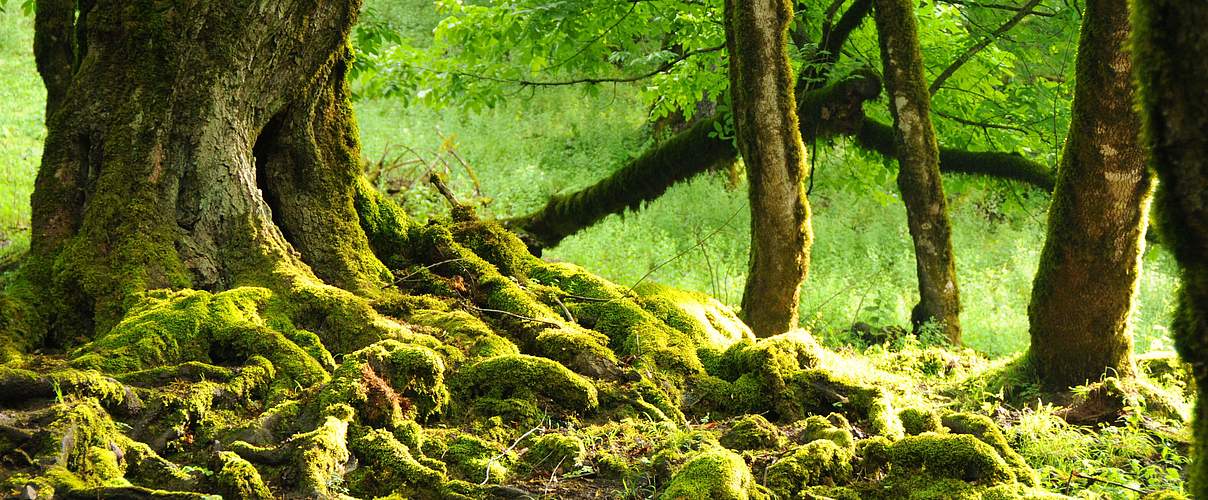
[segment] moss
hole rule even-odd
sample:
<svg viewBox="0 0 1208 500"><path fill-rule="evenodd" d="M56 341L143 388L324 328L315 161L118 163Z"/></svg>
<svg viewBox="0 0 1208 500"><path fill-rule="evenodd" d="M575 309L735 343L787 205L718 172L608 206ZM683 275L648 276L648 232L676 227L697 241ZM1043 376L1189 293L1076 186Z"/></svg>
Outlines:
<svg viewBox="0 0 1208 500"><path fill-rule="evenodd" d="M850 448L843 447L829 440L819 439L794 448L789 455L767 467L765 485L781 497L792 497L807 486L843 484L849 480L853 469L852 464L854 456Z"/></svg>
<svg viewBox="0 0 1208 500"><path fill-rule="evenodd" d="M845 418L838 414L832 414L835 418L828 419L818 415L811 416L804 420L792 425L799 430L794 441L804 444L821 439L829 440L846 449L853 449L855 442L853 435L848 429L848 425Z"/></svg>
<svg viewBox="0 0 1208 500"><path fill-rule="evenodd" d="M615 354L607 346L607 337L595 332L572 326L546 329L540 333L536 339L536 354L556 361L576 372L587 376L616 378L620 372Z"/></svg>
<svg viewBox="0 0 1208 500"><path fill-rule="evenodd" d="M402 443L389 433L375 429L370 429L361 436L354 439L349 443L350 449L363 465L349 473L345 479L350 492L359 497L375 497L398 492L408 497L429 495L437 491L447 480L444 474L425 465L416 459L411 450L418 452L419 448L412 448Z"/></svg>
<svg viewBox="0 0 1208 500"><path fill-rule="evenodd" d="M592 458L593 463L597 472L603 479L610 480L621 480L629 476L632 470L627 459L618 454L610 452L602 452Z"/></svg>
<svg viewBox="0 0 1208 500"><path fill-rule="evenodd" d="M334 495L330 487L342 477L345 463L351 456L347 448L346 437L349 423L354 411L346 405L334 405L325 410L326 416L320 426L313 431L292 436L281 446L296 450L295 462L298 466L298 472L296 489L303 494L314 497L325 497Z"/></svg>
<svg viewBox="0 0 1208 500"><path fill-rule="evenodd" d="M213 479L219 492L223 495L230 498L253 499L270 499L275 498L264 483L259 473L253 465L232 452L224 451L218 453L218 459L219 465Z"/></svg>
<svg viewBox="0 0 1208 500"><path fill-rule="evenodd" d="M916 471L937 478L946 478L969 482L975 481L991 484L1008 483L1016 480L1014 472L993 447L970 435L950 435L931 433L925 433L918 436L909 436L893 444L889 449L891 460L891 474L910 475Z"/></svg>
<svg viewBox="0 0 1208 500"><path fill-rule="evenodd" d="M539 396L548 400L554 404L571 411L590 411L598 406L597 390L591 382L552 360L526 355L510 355L487 359L468 367L458 374L458 384L470 394L478 397L485 396L501 399L514 397L527 399Z"/></svg>
<svg viewBox="0 0 1208 500"><path fill-rule="evenodd" d="M1040 483L1037 474L1026 462L1021 455L1011 448L1000 428L987 416L969 413L956 413L943 416L942 422L953 434L970 434L994 448L997 453L1003 458L1012 469L1018 481L1029 486L1036 486Z"/></svg>
<svg viewBox="0 0 1208 500"><path fill-rule="evenodd" d="M719 441L723 446L736 451L763 449L775 449L785 446L786 438L782 435L777 427L773 425L760 415L749 415L740 419L728 430L722 435Z"/></svg>
<svg viewBox="0 0 1208 500"><path fill-rule="evenodd" d="M689 335L693 342L699 345L724 349L741 340L753 340L754 336L750 330L732 310L717 300L704 294L676 289L646 281L633 290L639 295L638 304L669 326Z"/></svg>
<svg viewBox="0 0 1208 500"><path fill-rule="evenodd" d="M541 263L529 273L532 281L563 290L567 295L563 301L579 323L607 336L608 346L619 356L633 356L635 368L646 369L660 386L677 392L683 388L688 380L703 374L704 369L696 355L696 345L689 334L671 327L637 304L623 288L592 275L573 265ZM670 394L674 399L680 396L676 394Z"/></svg>
<svg viewBox="0 0 1208 500"><path fill-rule="evenodd" d="M505 276L524 277L538 260L518 237L495 222L489 221L473 221L453 224L450 229L454 237L457 241L494 266Z"/></svg>
<svg viewBox="0 0 1208 500"><path fill-rule="evenodd" d="M514 462L511 453L505 453L502 447L489 442L467 434L460 434L448 442L448 446L443 456L444 460L448 466L450 474L474 483L485 483L499 484L505 482L509 476L508 464Z"/></svg>
<svg viewBox="0 0 1208 500"><path fill-rule="evenodd" d="M107 334L73 353L71 365L83 368L92 368L111 373L123 373L195 361L238 364L254 354L269 359L280 373L276 380L283 383L292 381L305 387L326 381L328 375L322 364L303 349L267 324L261 312L273 295L268 289L243 287L215 294L195 290L147 292L131 309L124 319Z"/></svg>
<svg viewBox="0 0 1208 500"><path fill-rule="evenodd" d="M771 412L773 418L793 420L807 415L796 402L788 380L805 368L815 366L817 362L815 351L818 347L810 337L791 333L753 341L748 340L736 343L725 351L718 365L716 376L733 384L728 387L719 384L716 388L722 390L721 394L709 394L708 399L722 399L710 402L717 408L731 408L736 412L753 413Z"/></svg>
<svg viewBox="0 0 1208 500"><path fill-rule="evenodd" d="M905 433L909 435L917 435L926 432L937 432L941 430L942 425L939 416L934 412L923 409L915 408L907 408L900 411L898 415L902 423Z"/></svg>
<svg viewBox="0 0 1208 500"><path fill-rule="evenodd" d="M565 434L552 433L540 436L531 443L522 458L523 463L533 471L566 471L573 470L585 462L587 453L583 441L571 434Z"/></svg>
<svg viewBox="0 0 1208 500"><path fill-rule="evenodd" d="M698 454L687 461L674 476L660 498L670 500L703 500L707 499L724 500L744 500L754 498L764 498L764 494L758 488L752 474L740 455L724 449L713 449Z"/></svg>
<svg viewBox="0 0 1208 500"><path fill-rule="evenodd" d="M857 442L855 449L860 471L867 475L871 475L888 467L892 459L890 450L893 443L888 439L883 436L875 436Z"/></svg>
<svg viewBox="0 0 1208 500"><path fill-rule="evenodd" d="M438 328L444 333L440 337L443 342L458 348L471 358L490 357L520 353L518 347L508 339L496 334L480 319L464 311L444 311L426 309L413 312L406 320L413 324Z"/></svg>
<svg viewBox="0 0 1208 500"><path fill-rule="evenodd" d="M841 377L830 371L821 369L806 369L792 376L791 385L794 392L788 403L796 406L795 411L809 413L828 413L834 411L840 412L854 424L863 427L871 434L895 437L902 435L902 425L893 409L891 396L883 387L871 386Z"/></svg>

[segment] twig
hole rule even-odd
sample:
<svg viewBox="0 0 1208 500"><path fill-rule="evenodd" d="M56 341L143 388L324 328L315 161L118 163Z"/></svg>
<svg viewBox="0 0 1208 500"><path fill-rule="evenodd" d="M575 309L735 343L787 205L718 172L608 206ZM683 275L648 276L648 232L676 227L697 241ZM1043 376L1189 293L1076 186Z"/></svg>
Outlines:
<svg viewBox="0 0 1208 500"><path fill-rule="evenodd" d="M1146 495L1153 492L1116 482L1087 475L1075 471L1071 473L1073 476L1090 481L1091 483L1098 482L1130 490L1141 494Z"/></svg>
<svg viewBox="0 0 1208 500"><path fill-rule="evenodd" d="M546 324L557 327L561 327L562 325L556 322L542 319L529 317L507 311L495 309L483 308L470 304L469 307L480 312L488 312L500 314L513 317L518 319L536 322Z"/></svg>
<svg viewBox="0 0 1208 500"><path fill-rule="evenodd" d="M486 465L484 479L479 485L486 485L489 480L490 470L490 466L497 460L501 458L514 449L521 441L534 432L544 427L541 425L536 426L523 434L515 440L515 442L501 453L489 459Z"/></svg>
<svg viewBox="0 0 1208 500"><path fill-rule="evenodd" d="M539 81L523 79L513 79L492 77L484 75L454 71L441 71L441 73L502 83L514 84L523 87L537 87L570 86L584 84L617 83L629 83L649 78L667 72L679 63L695 55L719 51L725 48L725 44L716 46L688 51L664 63L655 69L646 73L625 77L595 77L556 81ZM438 71L428 68L417 66L418 69L433 72Z"/></svg>
<svg viewBox="0 0 1208 500"><path fill-rule="evenodd" d="M684 255L694 250L702 245L730 224L733 220L747 205L745 203L732 213L728 219L703 238L699 240L696 244L680 252L655 266L648 271L632 285L628 289L624 295L628 295L633 292L636 287L652 274L666 265L680 258ZM608 302L616 301L613 299Z"/></svg>
<svg viewBox="0 0 1208 500"><path fill-rule="evenodd" d="M460 258L455 258L443 260L430 265L425 266L420 269L415 271L395 280L393 284L397 284L425 270L429 270L436 267L441 265L458 261L464 260L466 259L458 257Z"/></svg>
<svg viewBox="0 0 1208 500"><path fill-rule="evenodd" d="M577 323L577 322L570 310L567 307L556 295L551 295L555 302L559 305L569 321L573 323Z"/></svg>
<svg viewBox="0 0 1208 500"><path fill-rule="evenodd" d="M940 89L943 83L976 54L987 47L996 39L1011 29L1026 17L1033 13L1032 9L1042 0L1029 0L1013 17L976 44L970 47L956 59L936 77L929 87L929 92L932 96Z"/></svg>

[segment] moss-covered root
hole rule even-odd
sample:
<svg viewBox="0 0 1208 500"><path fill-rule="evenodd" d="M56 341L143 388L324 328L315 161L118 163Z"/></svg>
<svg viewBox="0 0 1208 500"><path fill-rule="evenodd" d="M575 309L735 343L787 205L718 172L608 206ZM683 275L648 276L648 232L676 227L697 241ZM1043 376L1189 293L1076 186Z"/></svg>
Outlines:
<svg viewBox="0 0 1208 500"><path fill-rule="evenodd" d="M126 467L119 455L127 441L118 430L114 421L95 398L85 398L77 401L59 403L34 416L35 421L22 424L39 425L44 429L17 447L31 465L39 465L26 473L14 474L0 482L0 493L21 492L29 487L39 496L49 498L69 491L103 486L122 479Z"/></svg>
<svg viewBox="0 0 1208 500"><path fill-rule="evenodd" d="M665 500L735 500L762 499L767 497L763 490L758 486L750 470L740 455L725 449L713 448L702 452L691 458L675 473L661 498Z"/></svg>
<svg viewBox="0 0 1208 500"><path fill-rule="evenodd" d="M987 416L970 413L956 413L947 415L942 418L942 423L952 434L967 434L972 435L983 442L990 445L1005 461L1009 465L1018 481L1029 486L1037 486L1039 482L1038 474L1026 462L1020 454L1010 447L1000 428Z"/></svg>
<svg viewBox="0 0 1208 500"><path fill-rule="evenodd" d="M260 475L253 465L231 451L218 452L218 466L213 479L219 492L226 498L236 498L254 500L270 500L275 498L264 483Z"/></svg>
<svg viewBox="0 0 1208 500"><path fill-rule="evenodd" d="M347 435L349 424L355 412L348 405L338 404L325 409L322 423L314 430L289 437L280 446L273 448L260 447L241 442L232 443L229 449L250 462L277 465L285 464L295 469L290 476L296 479L291 489L295 494L311 498L329 498L336 495L331 486L343 483L346 464L351 456L347 446Z"/></svg>
<svg viewBox="0 0 1208 500"><path fill-rule="evenodd" d="M448 480L444 473L420 462L409 447L403 444L390 433L380 430L370 430L363 435L352 440L349 445L353 453L363 465L352 471L345 478L350 492L359 497L379 497L394 493L407 497L419 497L436 496Z"/></svg>
<svg viewBox="0 0 1208 500"><path fill-rule="evenodd" d="M765 485L782 498L791 498L807 487L822 485L832 486L845 484L850 481L853 469L853 448L844 447L830 440L824 439L817 439L794 449L788 456L781 459L767 468Z"/></svg>

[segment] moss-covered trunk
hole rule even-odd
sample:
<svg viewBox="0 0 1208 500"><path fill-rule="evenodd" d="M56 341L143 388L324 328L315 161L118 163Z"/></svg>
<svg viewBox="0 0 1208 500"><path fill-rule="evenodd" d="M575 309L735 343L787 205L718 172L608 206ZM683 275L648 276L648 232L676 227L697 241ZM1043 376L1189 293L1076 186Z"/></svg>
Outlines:
<svg viewBox="0 0 1208 500"><path fill-rule="evenodd" d="M805 175L805 151L798 126L793 80L786 44L788 23L793 19L789 1L727 0L725 7L727 45L730 56L729 69L734 120L738 145L748 173L752 236L749 269L741 307L743 318L758 336L772 336L796 327L799 289L807 274L811 239L810 213L803 182Z"/></svg>
<svg viewBox="0 0 1208 500"><path fill-rule="evenodd" d="M1132 4L1132 55L1135 67L1145 145L1151 154L1151 164L1161 184L1155 207L1164 241L1169 244L1182 270L1182 281L1173 328L1177 348L1183 358L1191 364L1199 393L1195 412L1193 462L1191 468L1189 493L1196 498L1208 498L1208 198L1208 85L1208 30L1208 3L1179 0L1135 0Z"/></svg>
<svg viewBox="0 0 1208 500"><path fill-rule="evenodd" d="M930 117L930 98L924 76L913 2L906 0L876 0L874 16L878 30L887 92L896 130L895 141L899 162L898 184L907 210L909 230L914 242L920 299L911 317L916 327L927 321L937 322L949 341L960 344L960 305L948 217L939 167L939 151Z"/></svg>
<svg viewBox="0 0 1208 500"><path fill-rule="evenodd" d="M1029 313L1031 342L1028 361L1049 389L1060 390L1098 380L1105 374L1127 377L1133 373L1132 342L1129 320L1134 303L1152 185L1139 137L1140 120L1133 108L1132 67L1126 48L1129 30L1127 0L1089 0L1083 20L1078 51L1072 119L1049 212L1047 233L1033 287Z"/></svg>
<svg viewBox="0 0 1208 500"><path fill-rule="evenodd" d="M356 132L345 98L344 68L348 60L347 35L360 6L357 0L318 3L241 2L212 0L185 7L142 2L66 2L42 2L37 11L36 57L48 91L48 135L33 197L31 257L24 270L32 282L50 285L37 290L50 336L31 343L59 345L109 329L120 318L133 295L147 289L188 287L215 290L250 284L282 289L297 279L314 279L309 263L321 278L355 291L370 292L384 282L385 268L368 251L368 243L357 222L353 199L359 156Z"/></svg>

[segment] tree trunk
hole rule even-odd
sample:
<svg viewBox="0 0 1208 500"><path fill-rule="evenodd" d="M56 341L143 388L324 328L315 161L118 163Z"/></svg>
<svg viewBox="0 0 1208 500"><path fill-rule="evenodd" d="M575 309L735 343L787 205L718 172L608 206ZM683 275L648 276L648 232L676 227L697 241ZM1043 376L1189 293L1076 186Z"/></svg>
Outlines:
<svg viewBox="0 0 1208 500"><path fill-rule="evenodd" d="M169 287L220 290L243 284L286 289L295 281L319 277L354 291L370 293L385 282L386 268L373 257L352 206L360 152L343 78L348 58L347 35L360 6L357 0L324 2L319 6L285 3L202 2L188 9L107 1L81 2L77 17L73 1L40 2L37 14L36 60L48 90L47 139L32 201L31 262L25 267L35 282L54 284L43 293L51 345L63 345L76 334L107 330L120 318L131 297L144 290Z"/></svg>
<svg viewBox="0 0 1208 500"><path fill-rule="evenodd" d="M727 0L725 8L727 42L730 58L731 97L738 145L748 173L752 236L749 270L740 313L756 335L763 337L779 334L796 327L799 291L808 269L811 235L809 206L805 194L805 151L799 129L786 41L788 24L792 18L791 3L785 0Z"/></svg>
<svg viewBox="0 0 1208 500"><path fill-rule="evenodd" d="M1132 39L1131 54L1134 59L1145 145L1152 156L1152 165L1160 183L1156 207L1164 242L1170 246L1182 270L1182 286L1178 293L1178 306L1172 327L1178 351L1192 366L1198 394L1195 412L1193 462L1190 468L1189 494L1196 498L1208 498L1208 204L1205 199L1208 188L1208 97L1208 32L1208 3L1180 0L1139 0L1132 3Z"/></svg>
<svg viewBox="0 0 1208 500"><path fill-rule="evenodd" d="M1048 230L1034 282L1029 310L1031 344L1028 361L1048 389L1059 391L1098 380L1105 375L1129 377L1134 373L1130 324L1142 255L1152 183L1147 169L1145 152L1140 143L1140 120L1133 108L1132 67L1126 48L1129 30L1127 0L1091 0L1087 2L1080 38L1072 118L1049 212Z"/></svg>
<svg viewBox="0 0 1208 500"><path fill-rule="evenodd" d="M906 206L910 233L914 241L920 300L911 317L917 327L928 321L936 321L949 341L959 345L961 338L959 317L960 306L948 217L939 166L939 151L930 117L930 98L924 76L913 4L910 0L876 0L874 14L879 36L887 92L896 130L895 141L899 162L898 184Z"/></svg>

